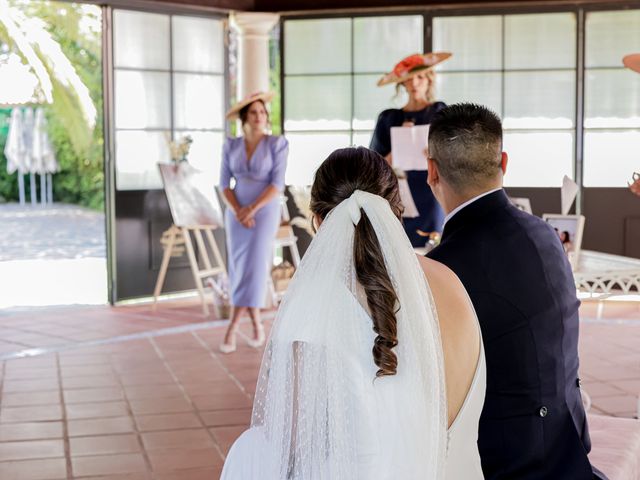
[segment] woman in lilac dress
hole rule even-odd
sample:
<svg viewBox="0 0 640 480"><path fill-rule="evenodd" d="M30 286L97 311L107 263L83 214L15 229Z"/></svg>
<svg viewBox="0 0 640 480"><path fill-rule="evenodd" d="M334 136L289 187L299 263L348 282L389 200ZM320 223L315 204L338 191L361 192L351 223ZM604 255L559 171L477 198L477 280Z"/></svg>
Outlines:
<svg viewBox="0 0 640 480"><path fill-rule="evenodd" d="M283 191L288 149L288 143L284 137L265 134L269 119L266 104L272 97L272 93L257 93L235 105L227 114L227 118L241 118L244 136L236 138L228 138L224 145L220 184L227 206L225 214L225 224L231 299L231 321L220 349L224 353L230 353L236 350L235 335L240 318L247 312L251 318L254 329L254 337L247 343L256 349L266 341L260 317L260 308L264 306L269 272L273 256L273 244L281 219L280 197Z"/></svg>

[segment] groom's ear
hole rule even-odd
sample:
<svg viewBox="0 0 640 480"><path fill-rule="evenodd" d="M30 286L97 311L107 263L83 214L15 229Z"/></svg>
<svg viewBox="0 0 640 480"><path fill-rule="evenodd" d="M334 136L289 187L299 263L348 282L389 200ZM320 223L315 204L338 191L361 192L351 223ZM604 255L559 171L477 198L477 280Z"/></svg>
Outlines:
<svg viewBox="0 0 640 480"><path fill-rule="evenodd" d="M428 173L427 180L428 185L433 188L439 181L439 174L437 164L432 157L428 157L427 160Z"/></svg>
<svg viewBox="0 0 640 480"><path fill-rule="evenodd" d="M505 175L507 170L508 158L508 157L507 153L503 151L501 154L501 161L500 165L503 175Z"/></svg>

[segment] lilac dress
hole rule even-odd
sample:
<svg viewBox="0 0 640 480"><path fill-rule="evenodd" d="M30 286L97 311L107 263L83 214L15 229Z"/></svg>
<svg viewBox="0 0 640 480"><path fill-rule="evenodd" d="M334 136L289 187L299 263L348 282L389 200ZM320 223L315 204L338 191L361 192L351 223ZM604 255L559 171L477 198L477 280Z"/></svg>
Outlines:
<svg viewBox="0 0 640 480"><path fill-rule="evenodd" d="M268 274L273 257L273 244L281 219L280 198L276 196L255 214L255 227L246 229L228 208L225 213L225 223L228 266L232 305L244 307L263 307L265 303ZM241 206L246 206L254 202L269 185L275 186L279 191L283 191L288 149L288 142L283 136L265 136L257 146L250 160L247 158L244 138L228 138L224 145L220 181L220 189L231 188L231 178L235 179L234 193Z"/></svg>

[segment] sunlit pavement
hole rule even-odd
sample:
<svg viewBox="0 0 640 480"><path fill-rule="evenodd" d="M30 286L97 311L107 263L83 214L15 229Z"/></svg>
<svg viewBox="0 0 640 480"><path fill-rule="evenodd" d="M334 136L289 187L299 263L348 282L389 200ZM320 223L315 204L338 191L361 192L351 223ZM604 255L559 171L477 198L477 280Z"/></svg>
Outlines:
<svg viewBox="0 0 640 480"><path fill-rule="evenodd" d="M0 309L11 307L80 304L84 305L105 304L107 300L107 276L105 254L104 215L99 212L71 205L57 204L42 206L6 204L0 206Z"/></svg>
<svg viewBox="0 0 640 480"><path fill-rule="evenodd" d="M78 304L91 305L107 303L107 283L106 260L102 258L81 258L72 259L17 260L0 262L0 309L9 307L24 306L67 305Z"/></svg>
<svg viewBox="0 0 640 480"><path fill-rule="evenodd" d="M25 205L11 204L0 204L0 246L0 261L12 260L78 258L105 258L104 213L77 206L55 203L51 205Z"/></svg>

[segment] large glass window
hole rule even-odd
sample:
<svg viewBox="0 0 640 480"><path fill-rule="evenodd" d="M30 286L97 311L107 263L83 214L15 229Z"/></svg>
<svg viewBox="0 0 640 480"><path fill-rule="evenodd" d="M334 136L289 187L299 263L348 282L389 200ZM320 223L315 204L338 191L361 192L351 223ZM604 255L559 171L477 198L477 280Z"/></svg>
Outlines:
<svg viewBox="0 0 640 480"><path fill-rule="evenodd" d="M334 149L351 145L368 145L378 115L383 109L401 106L406 100L401 95L397 96L393 86L377 87L376 83L380 76L392 69L396 62L407 55L422 51L424 38L423 18L419 15L291 20L284 21L284 129L291 146L286 179L288 184L309 184L318 165Z"/></svg>
<svg viewBox="0 0 640 480"><path fill-rule="evenodd" d="M504 148L510 158L505 184L509 186L543 187L560 186L564 175L573 176L576 98L576 16L572 13L546 13L538 14L435 17L433 21L433 51L451 51L454 57L437 67L438 97L449 104L463 101L479 103L490 107L503 119L504 133Z"/></svg>
<svg viewBox="0 0 640 480"><path fill-rule="evenodd" d="M640 48L640 10L625 10L612 12L589 12L586 17L585 38L585 92L584 185L590 187L625 187L633 171L637 172L640 162L640 75L624 68L621 59L627 54L638 52Z"/></svg>
<svg viewBox="0 0 640 480"><path fill-rule="evenodd" d="M224 106L225 102L223 21L217 19L114 10L114 84L116 185L119 190L137 190L163 188L156 163L170 161L167 140L189 135L193 140L189 160L191 164L208 174L214 183L219 175L221 147L224 135Z"/></svg>
<svg viewBox="0 0 640 480"><path fill-rule="evenodd" d="M504 143L510 159L505 185L517 187L560 187L564 175L574 178L577 161L581 161L583 185L589 187L625 187L631 172L638 169L638 146L640 142L640 75L624 68L621 60L624 55L638 51L640 43L640 8L615 11L586 11L584 16L585 70L578 72L578 16L576 12L562 12L437 16L432 18L431 39L432 51L450 51L454 56L437 67L437 98L449 104L461 101L471 101L489 106L502 117L505 133ZM397 97L393 86L378 88L375 84L380 75L389 70L398 59L423 47L423 15L400 15L396 16L310 19L287 19L284 23L284 129L293 146L287 179L288 183L308 183L317 164L333 149L347 144L368 145L377 115L385 108L400 107L406 100L402 93ZM576 159L577 132L582 133L582 158ZM583 81L584 93L577 88L577 79Z"/></svg>

